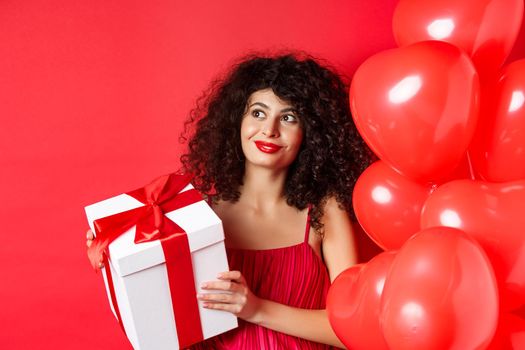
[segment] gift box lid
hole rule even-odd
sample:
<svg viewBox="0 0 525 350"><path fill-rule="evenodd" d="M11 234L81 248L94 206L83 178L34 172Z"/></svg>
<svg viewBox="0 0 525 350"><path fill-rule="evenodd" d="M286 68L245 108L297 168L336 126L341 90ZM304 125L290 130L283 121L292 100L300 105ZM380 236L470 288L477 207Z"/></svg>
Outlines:
<svg viewBox="0 0 525 350"><path fill-rule="evenodd" d="M224 240L224 235L221 221L205 201L197 202L165 214L166 217L175 222L187 232L190 251L193 252ZM165 262L163 250L159 240L134 244L135 230L135 225L113 241L109 246L109 253L112 265L120 276L125 276ZM145 204L126 194L122 194L85 207L85 210L91 230L95 232L93 224L94 220L143 206ZM189 183L181 192L194 188Z"/></svg>

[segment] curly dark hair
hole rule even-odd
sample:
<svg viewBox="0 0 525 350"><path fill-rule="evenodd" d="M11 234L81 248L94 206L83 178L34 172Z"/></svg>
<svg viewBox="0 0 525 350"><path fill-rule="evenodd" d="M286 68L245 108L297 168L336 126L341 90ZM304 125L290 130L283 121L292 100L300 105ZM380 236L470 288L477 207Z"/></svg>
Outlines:
<svg viewBox="0 0 525 350"><path fill-rule="evenodd" d="M314 58L302 53L274 56L251 55L243 58L224 76L214 81L209 89L198 99L196 108L191 111L180 142L188 142L189 127L193 127L188 145L188 152L181 157L182 171L193 173L193 185L203 193L212 196L213 200L237 201L240 195L239 188L243 183L245 159L241 148L240 129L242 117L245 113L250 95L256 91L270 88L282 100L291 104L297 112L304 135L301 147L287 174L284 193L288 204L302 210L312 204L311 225L319 235L323 234L323 225L320 221L327 198L334 196L339 205L354 217L352 205L352 191L358 177L370 163L372 154L358 133L350 115L347 86L335 71L319 64Z"/></svg>

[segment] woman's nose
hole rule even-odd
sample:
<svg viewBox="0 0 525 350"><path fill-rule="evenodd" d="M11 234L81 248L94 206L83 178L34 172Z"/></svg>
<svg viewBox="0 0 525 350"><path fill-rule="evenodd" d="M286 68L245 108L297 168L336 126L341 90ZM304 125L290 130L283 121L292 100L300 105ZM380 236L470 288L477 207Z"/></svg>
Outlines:
<svg viewBox="0 0 525 350"><path fill-rule="evenodd" d="M273 118L268 118L265 122L264 124L262 133L267 137L275 137L279 136L279 129L277 121Z"/></svg>

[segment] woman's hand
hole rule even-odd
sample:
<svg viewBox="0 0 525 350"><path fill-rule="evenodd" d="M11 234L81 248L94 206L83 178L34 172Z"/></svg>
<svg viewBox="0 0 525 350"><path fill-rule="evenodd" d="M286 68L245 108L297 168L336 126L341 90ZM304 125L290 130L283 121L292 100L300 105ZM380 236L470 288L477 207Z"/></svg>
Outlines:
<svg viewBox="0 0 525 350"><path fill-rule="evenodd" d="M238 317L249 322L256 323L259 313L262 300L253 294L248 287L244 278L239 271L227 271L218 275L218 281L212 281L201 284L201 289L217 291L220 293L213 293L197 294L198 299L204 301L203 307L210 309L229 311Z"/></svg>
<svg viewBox="0 0 525 350"><path fill-rule="evenodd" d="M86 244L88 248L91 246L95 237L91 229L88 229L86 233ZM101 259L98 264L98 268L100 268L104 267L103 261Z"/></svg>

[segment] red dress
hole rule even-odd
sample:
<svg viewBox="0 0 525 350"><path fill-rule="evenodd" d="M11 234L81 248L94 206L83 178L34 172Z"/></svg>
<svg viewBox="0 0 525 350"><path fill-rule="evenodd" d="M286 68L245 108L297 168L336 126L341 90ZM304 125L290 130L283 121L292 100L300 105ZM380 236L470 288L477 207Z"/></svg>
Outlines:
<svg viewBox="0 0 525 350"><path fill-rule="evenodd" d="M263 250L237 249L227 248L230 269L241 271L251 291L260 298L270 300L290 306L305 309L325 309L326 296L330 283L329 275L326 266L308 243L310 227L310 217L309 212L303 242L292 246ZM332 349L332 347L285 334L239 319L239 327L195 345L189 349L226 349L230 350L251 349L263 350L282 349Z"/></svg>

